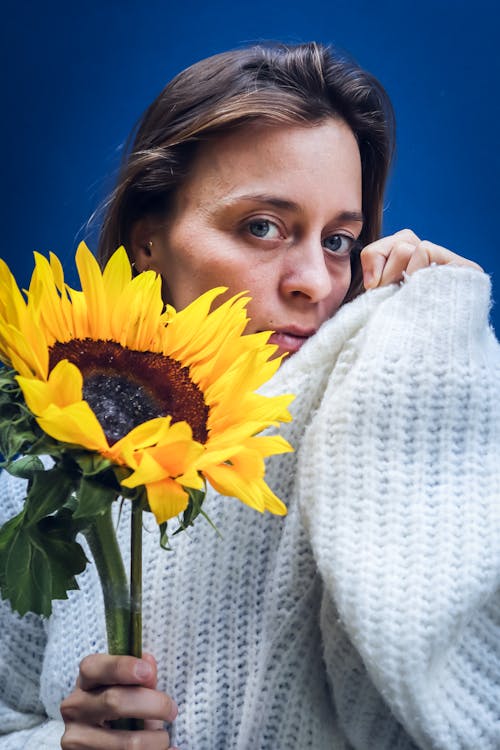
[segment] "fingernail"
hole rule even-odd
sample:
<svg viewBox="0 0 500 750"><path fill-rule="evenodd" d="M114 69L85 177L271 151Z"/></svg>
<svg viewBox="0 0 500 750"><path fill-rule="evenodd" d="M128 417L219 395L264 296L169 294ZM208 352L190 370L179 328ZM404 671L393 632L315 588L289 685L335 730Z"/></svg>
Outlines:
<svg viewBox="0 0 500 750"><path fill-rule="evenodd" d="M145 661L141 660L134 666L134 673L136 678L140 680L144 680L151 677L153 673L151 665Z"/></svg>
<svg viewBox="0 0 500 750"><path fill-rule="evenodd" d="M172 698L171 700L171 708L169 720L170 722L174 721L177 717L178 713L178 707L176 703Z"/></svg>

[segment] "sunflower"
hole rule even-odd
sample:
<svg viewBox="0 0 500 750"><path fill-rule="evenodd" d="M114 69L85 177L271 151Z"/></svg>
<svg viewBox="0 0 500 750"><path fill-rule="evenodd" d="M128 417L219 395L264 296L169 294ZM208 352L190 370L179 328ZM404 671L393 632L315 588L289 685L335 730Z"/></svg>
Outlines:
<svg viewBox="0 0 500 750"><path fill-rule="evenodd" d="M102 272L97 262L83 242L75 253L82 291L73 290L65 283L62 265L53 253L49 259L35 252L35 266L28 291L24 297L7 265L0 260L0 359L15 370L26 403L42 430L54 439L92 451L129 470L120 483L127 488L145 486L150 508L160 524L187 509L190 489L202 490L207 479L219 493L236 497L257 510L285 514L287 509L265 483L265 457L292 449L283 436L258 436L263 429L291 420L287 407L294 396L265 397L255 391L276 372L281 360L272 356L277 348L267 343L269 332L245 335L247 297L236 295L211 310L214 301L227 290L223 287L211 290L178 312L161 301L161 278L151 270L134 277L124 247L117 249Z"/></svg>

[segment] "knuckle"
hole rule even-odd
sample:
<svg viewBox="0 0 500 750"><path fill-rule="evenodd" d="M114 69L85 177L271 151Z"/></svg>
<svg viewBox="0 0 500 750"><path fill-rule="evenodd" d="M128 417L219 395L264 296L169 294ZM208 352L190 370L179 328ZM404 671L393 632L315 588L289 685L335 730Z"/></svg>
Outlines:
<svg viewBox="0 0 500 750"><path fill-rule="evenodd" d="M89 679L92 675L94 671L93 666L94 660L93 655L88 655L81 660L79 667L79 671L81 676L85 679Z"/></svg>
<svg viewBox="0 0 500 750"><path fill-rule="evenodd" d="M124 745L125 745L124 750L140 750L141 746L141 733L134 732L129 734L125 740Z"/></svg>
<svg viewBox="0 0 500 750"><path fill-rule="evenodd" d="M408 228L404 228L396 233L395 236L403 240L412 244L416 244L419 242L419 238L414 231Z"/></svg>
<svg viewBox="0 0 500 750"><path fill-rule="evenodd" d="M144 742L144 736L142 732L129 732L128 735L124 741L124 750L144 750L145 745ZM149 739L148 749L149 748L156 750L168 750L170 747L169 736L167 732L157 732L153 742Z"/></svg>
<svg viewBox="0 0 500 750"><path fill-rule="evenodd" d="M122 702L121 697L121 691L112 686L102 692L103 707L105 714L105 718L108 720L112 720L120 717L120 706Z"/></svg>
<svg viewBox="0 0 500 750"><path fill-rule="evenodd" d="M66 728L66 729L61 739L60 744L62 750L83 750L83 746L78 737L75 731L71 728Z"/></svg>
<svg viewBox="0 0 500 750"><path fill-rule="evenodd" d="M77 720L77 709L76 700L74 694L72 693L63 700L60 705L60 710L64 723L69 723Z"/></svg>
<svg viewBox="0 0 500 750"><path fill-rule="evenodd" d="M405 258L412 254L415 250L416 246L404 240L400 240L394 245L393 252L396 258Z"/></svg>
<svg viewBox="0 0 500 750"><path fill-rule="evenodd" d="M419 250L429 253L432 249L434 244L427 240L423 240L419 242L418 247Z"/></svg>
<svg viewBox="0 0 500 750"><path fill-rule="evenodd" d="M65 724L70 723L76 721L77 717L77 713L74 707L61 705L60 710L63 721Z"/></svg>

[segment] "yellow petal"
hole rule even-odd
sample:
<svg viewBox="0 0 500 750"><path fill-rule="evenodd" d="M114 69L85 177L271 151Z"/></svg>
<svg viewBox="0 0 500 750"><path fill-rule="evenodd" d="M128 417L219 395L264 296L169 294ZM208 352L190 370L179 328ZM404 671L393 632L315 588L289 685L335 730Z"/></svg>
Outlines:
<svg viewBox="0 0 500 750"><path fill-rule="evenodd" d="M145 422L132 429L129 433L112 446L111 451L116 457L123 456L124 460L132 466L135 466L137 462L133 463L132 456L134 452L157 444L169 431L171 417L160 417Z"/></svg>
<svg viewBox="0 0 500 750"><path fill-rule="evenodd" d="M82 376L78 368L65 359L57 364L50 374L47 382L25 377L18 376L17 380L23 392L28 408L37 416L42 415L45 411L52 404L62 408L82 400L82 389L83 381Z"/></svg>
<svg viewBox="0 0 500 750"><path fill-rule="evenodd" d="M112 311L123 290L130 282L132 278L132 269L125 248L121 245L113 254L108 261L103 272L103 283L109 306Z"/></svg>
<svg viewBox="0 0 500 750"><path fill-rule="evenodd" d="M87 303L89 330L90 337L101 338L106 340L110 335L108 299L106 295L101 271L98 262L85 243L81 242L78 247L76 255L76 264L78 269L82 290Z"/></svg>
<svg viewBox="0 0 500 750"><path fill-rule="evenodd" d="M250 494L248 482L238 475L230 466L222 465L211 467L203 471L203 473L214 488L220 494L234 497L261 512L265 509L264 503L259 493Z"/></svg>
<svg viewBox="0 0 500 750"><path fill-rule="evenodd" d="M19 328L26 312L26 303L14 277L7 265L1 258L0 260L0 309L2 317L14 326Z"/></svg>
<svg viewBox="0 0 500 750"><path fill-rule="evenodd" d="M0 325L0 336L3 342L5 342L10 350L14 351L17 356L23 360L31 372L38 377L44 380L46 379L48 370L48 350L43 337L39 329L37 330L35 321L29 321L33 329L26 334L11 325L6 326Z"/></svg>
<svg viewBox="0 0 500 750"><path fill-rule="evenodd" d="M245 445L258 452L263 457L291 452L294 450L290 443L280 435L276 435L274 436L261 436L253 437L246 441Z"/></svg>
<svg viewBox="0 0 500 750"><path fill-rule="evenodd" d="M49 376L48 382L52 390L52 394L53 402L58 406L63 407L82 400L83 378L79 368L67 360L61 360L52 370Z"/></svg>
<svg viewBox="0 0 500 750"><path fill-rule="evenodd" d="M149 506L159 524L163 523L183 512L187 507L189 498L188 494L178 483L171 479L166 479L163 481L146 485Z"/></svg>
<svg viewBox="0 0 500 750"><path fill-rule="evenodd" d="M65 290L64 273L62 265L59 259L52 251L49 255L49 259L50 265L52 271L54 282L57 288L61 293Z"/></svg>
<svg viewBox="0 0 500 750"><path fill-rule="evenodd" d="M212 485L219 493L237 498L251 507L261 512L267 509L271 513L284 516L287 512L286 505L274 494L263 480L251 481L246 480L230 467L226 466L212 467L209 471L204 472Z"/></svg>
<svg viewBox="0 0 500 750"><path fill-rule="evenodd" d="M263 480L258 483L258 487L261 493L266 510L276 515L282 516L287 514L287 507L275 494Z"/></svg>
<svg viewBox="0 0 500 750"><path fill-rule="evenodd" d="M177 476L184 473L197 462L198 458L203 454L204 450L202 445L190 439L188 440L178 440L166 443L165 442L148 450L155 460L162 466L169 471L172 476Z"/></svg>
<svg viewBox="0 0 500 750"><path fill-rule="evenodd" d="M22 391L28 408L35 416L39 416L48 408L52 402L52 390L50 386L47 382L41 380L37 380L32 377L17 376L17 380Z"/></svg>
<svg viewBox="0 0 500 750"><path fill-rule="evenodd" d="M88 313L86 297L83 293L68 287L68 290L71 301L72 327L74 338L79 339L91 338L92 336Z"/></svg>
<svg viewBox="0 0 500 750"><path fill-rule="evenodd" d="M37 417L37 421L42 429L53 438L60 441L79 445L90 450L95 450L105 455L109 448L105 435L99 422L87 402L83 401L61 408L51 404L41 416Z"/></svg>
<svg viewBox="0 0 500 750"><path fill-rule="evenodd" d="M171 476L167 470L162 466L148 453L145 451L136 457L139 463L135 471L120 483L124 486L132 488L161 481Z"/></svg>

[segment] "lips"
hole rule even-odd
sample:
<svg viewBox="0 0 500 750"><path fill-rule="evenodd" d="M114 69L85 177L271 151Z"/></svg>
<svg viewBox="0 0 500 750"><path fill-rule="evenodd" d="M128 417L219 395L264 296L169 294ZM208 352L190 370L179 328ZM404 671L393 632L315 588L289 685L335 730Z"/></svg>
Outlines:
<svg viewBox="0 0 500 750"><path fill-rule="evenodd" d="M294 327L283 329L279 329L274 332L269 339L269 343L279 346L280 353L288 352L290 354L296 353L301 347L316 331L315 329L302 329Z"/></svg>

